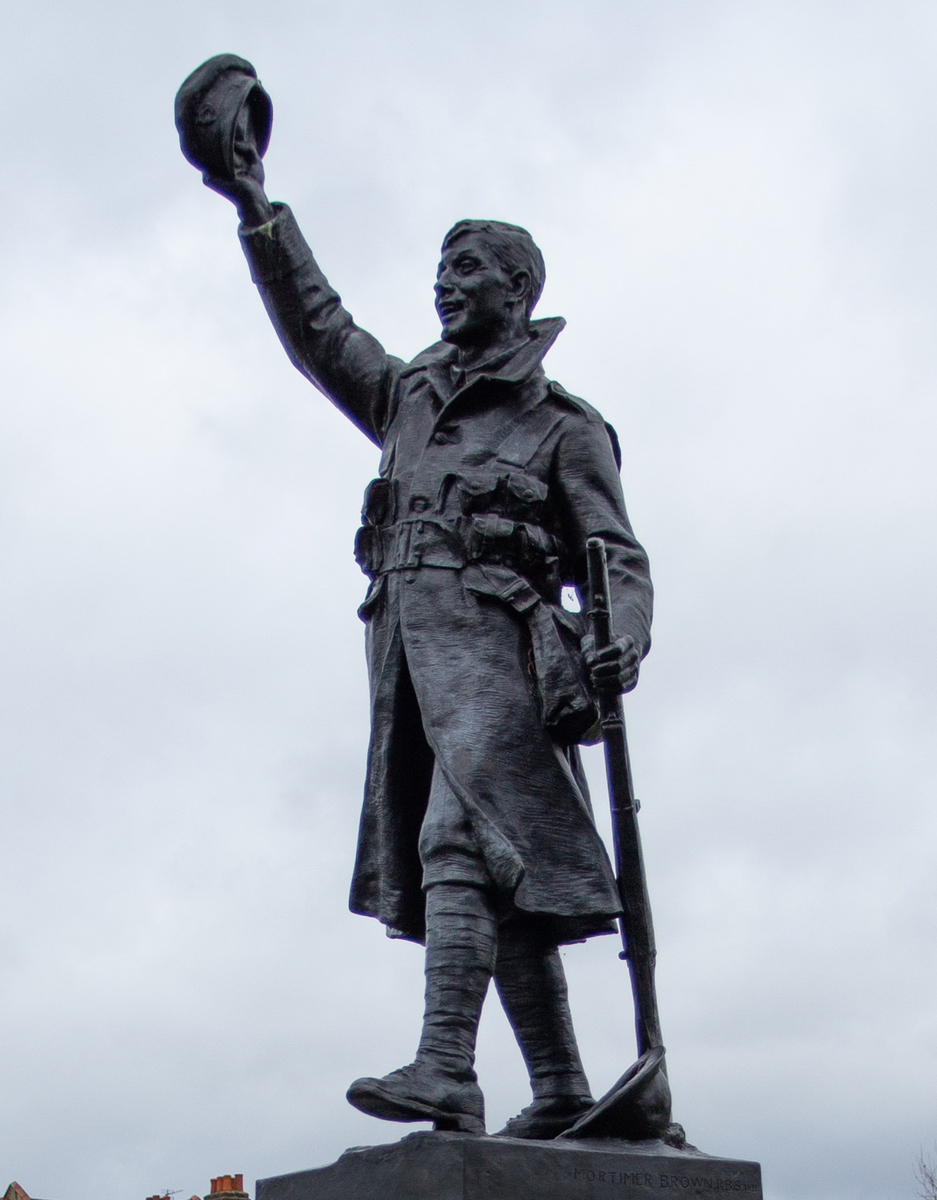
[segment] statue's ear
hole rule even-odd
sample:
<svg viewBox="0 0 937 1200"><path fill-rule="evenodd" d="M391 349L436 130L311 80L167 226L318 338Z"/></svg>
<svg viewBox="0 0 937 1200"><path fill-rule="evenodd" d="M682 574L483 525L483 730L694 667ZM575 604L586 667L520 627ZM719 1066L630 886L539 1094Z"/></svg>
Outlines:
<svg viewBox="0 0 937 1200"><path fill-rule="evenodd" d="M513 298L519 301L527 301L531 293L531 277L528 271L518 270L511 274L511 289Z"/></svg>

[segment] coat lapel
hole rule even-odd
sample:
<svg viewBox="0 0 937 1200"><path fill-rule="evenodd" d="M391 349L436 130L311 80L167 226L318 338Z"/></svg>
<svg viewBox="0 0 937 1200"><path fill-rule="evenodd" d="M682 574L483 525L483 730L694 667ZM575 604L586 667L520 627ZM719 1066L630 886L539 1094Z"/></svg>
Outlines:
<svg viewBox="0 0 937 1200"><path fill-rule="evenodd" d="M454 388L451 369L455 355L432 360L427 369L429 377L443 404L436 416L435 427L452 418L453 412L470 402L478 386L487 382L514 385L523 383L541 369L542 360L566 324L565 319L558 316L530 322L530 337L518 347L499 356L469 374L462 385Z"/></svg>

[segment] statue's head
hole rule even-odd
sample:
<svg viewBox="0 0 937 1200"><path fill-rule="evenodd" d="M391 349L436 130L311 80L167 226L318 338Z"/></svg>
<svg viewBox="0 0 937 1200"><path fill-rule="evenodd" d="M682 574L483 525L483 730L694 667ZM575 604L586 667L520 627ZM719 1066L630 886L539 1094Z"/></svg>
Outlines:
<svg viewBox="0 0 937 1200"><path fill-rule="evenodd" d="M482 345L504 332L523 333L542 290L545 278L545 268L542 255L529 233L521 227L497 221L464 220L456 223L444 238L435 288L437 309L442 325L442 339L460 346Z"/></svg>

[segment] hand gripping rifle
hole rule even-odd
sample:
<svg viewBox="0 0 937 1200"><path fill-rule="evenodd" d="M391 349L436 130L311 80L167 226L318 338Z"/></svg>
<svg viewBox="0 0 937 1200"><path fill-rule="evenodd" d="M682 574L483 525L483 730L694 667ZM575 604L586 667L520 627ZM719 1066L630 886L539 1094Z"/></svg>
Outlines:
<svg viewBox="0 0 937 1200"><path fill-rule="evenodd" d="M685 1141L681 1127L671 1124L671 1097L666 1072L654 977L656 950L637 816L639 802L634 798L621 695L600 691L599 700L613 832L616 873L622 913L620 924L623 947L620 957L628 962L633 993L638 1059L615 1084L563 1137L568 1138L610 1137L631 1140L662 1138L676 1145ZM590 599L588 614L597 652L614 641L605 542L595 536L586 541Z"/></svg>

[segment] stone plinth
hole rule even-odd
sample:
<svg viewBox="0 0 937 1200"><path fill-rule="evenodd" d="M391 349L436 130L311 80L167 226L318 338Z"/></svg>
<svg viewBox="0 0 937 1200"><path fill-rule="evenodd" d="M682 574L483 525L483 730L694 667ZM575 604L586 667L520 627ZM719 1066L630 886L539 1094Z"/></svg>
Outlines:
<svg viewBox="0 0 937 1200"><path fill-rule="evenodd" d="M392 1144L351 1149L329 1166L257 1181L256 1200L600 1200L646 1200L650 1197L709 1197L734 1195L752 1200L763 1200L759 1164L713 1157L693 1150L676 1150L659 1141L635 1143L596 1141L533 1141L421 1131Z"/></svg>

